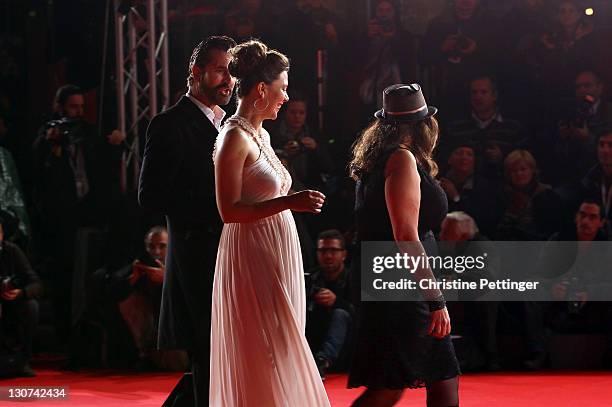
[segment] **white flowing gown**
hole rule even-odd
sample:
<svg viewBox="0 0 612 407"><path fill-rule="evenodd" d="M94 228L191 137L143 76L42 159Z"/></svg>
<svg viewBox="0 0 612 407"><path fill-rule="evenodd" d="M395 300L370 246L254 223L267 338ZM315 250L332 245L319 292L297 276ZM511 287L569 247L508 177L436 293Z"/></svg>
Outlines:
<svg viewBox="0 0 612 407"><path fill-rule="evenodd" d="M209 405L215 407L310 407L329 406L329 402L305 336L306 303L301 250L294 220L290 210L285 211L253 222L225 224L221 235L216 264L213 292L211 335L210 392ZM290 184L290 177L272 150L268 135L263 129L262 141L250 140L263 149L255 162L243 168L242 200L249 202L264 201L287 194ZM222 130L217 142L235 125L230 120Z"/></svg>

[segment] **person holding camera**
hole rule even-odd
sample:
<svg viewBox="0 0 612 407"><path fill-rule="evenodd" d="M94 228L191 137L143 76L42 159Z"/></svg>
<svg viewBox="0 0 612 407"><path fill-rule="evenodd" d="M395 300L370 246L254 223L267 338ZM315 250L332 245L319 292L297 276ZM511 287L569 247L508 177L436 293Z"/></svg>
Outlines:
<svg viewBox="0 0 612 407"><path fill-rule="evenodd" d="M112 274L109 290L117 300L117 307L120 314L131 334L138 353L138 367L142 369L157 369L184 370L187 366L187 356L184 351L170 350L156 350L156 344L158 333L158 323L168 244L168 233L165 227L157 226L150 229L145 236L145 250L143 254L129 265Z"/></svg>
<svg viewBox="0 0 612 407"><path fill-rule="evenodd" d="M608 241L608 237L604 229L604 209L598 200L584 198L575 214L573 226L564 228L550 237L549 242L542 250L537 261L538 278L546 279L553 303L529 301L525 303L525 320L528 349L531 355L522 363L528 370L538 370L543 366L547 355L545 328L545 320L549 320L558 329L565 330L572 324L580 325L585 322L585 306L592 295L602 298L611 287L609 276L599 274L608 272L603 265L610 264L610 253L606 246L590 244L594 242ZM600 315L612 315L610 306L606 303L591 304L591 308L600 307L604 308ZM606 328L606 331L612 339L612 328ZM575 242L574 246L568 246L566 242Z"/></svg>
<svg viewBox="0 0 612 407"><path fill-rule="evenodd" d="M344 236L337 230L327 230L320 233L317 240L317 258L318 266L307 271L306 275L307 307L306 336L316 360L320 375L323 379L327 370L337 361L348 341L350 325L353 319L354 311L353 305L350 301L350 289L347 269L344 264L347 255Z"/></svg>
<svg viewBox="0 0 612 407"><path fill-rule="evenodd" d="M575 77L575 99L563 118L557 123L557 135L554 148L554 156L555 169L554 174L558 181L569 182L574 181L585 174L596 162L596 136L608 123L612 123L612 103L608 102L602 98L604 89L600 78L594 71L584 70Z"/></svg>
<svg viewBox="0 0 612 407"><path fill-rule="evenodd" d="M29 367L29 361L32 355L32 346L33 338L38 322L39 307L37 300L42 292L42 287L39 277L33 269L27 258L18 246L10 242L4 240L4 232L3 228L4 220L0 217L0 279L1 283L0 292L0 351L2 355L0 359L0 375L11 375L32 377L37 374Z"/></svg>
<svg viewBox="0 0 612 407"><path fill-rule="evenodd" d="M435 68L432 72L432 83L436 83L440 95L440 99L446 103L444 110L449 111L451 117L461 113L460 108L463 104L464 88L475 71L485 66L491 67L494 58L498 58L493 51L497 38L495 26L496 22L486 10L481 0L453 0L442 14L431 20L422 42L422 57L423 65Z"/></svg>
<svg viewBox="0 0 612 407"><path fill-rule="evenodd" d="M308 189L325 190L323 183L323 173L332 173L334 165L324 140L315 135L307 123L308 111L308 101L297 92L292 92L291 98L287 103L284 118L271 136L271 141L273 148L283 150L287 158L288 168L293 178Z"/></svg>
<svg viewBox="0 0 612 407"><path fill-rule="evenodd" d="M366 36L363 41L367 43L367 53L360 59L364 62L363 71L363 79L360 85L359 90L363 111L363 117L367 116L369 111L382 107L382 92L387 86L416 77L416 57L414 47L414 40L411 34L402 27L399 13L394 4L388 0L379 0L375 2L374 17L368 22Z"/></svg>
<svg viewBox="0 0 612 407"><path fill-rule="evenodd" d="M120 198L120 175L121 145L126 137L117 130L103 138L98 135L95 127L84 120L85 100L83 91L74 85L66 85L58 89L55 98L55 111L53 119L43 126L38 137L33 144L36 182L34 199L36 203L41 232L38 245L47 275L51 276L52 289L58 334L65 339L71 328L71 290L73 283L76 236L79 228L86 226L105 228L116 203Z"/></svg>
<svg viewBox="0 0 612 407"><path fill-rule="evenodd" d="M604 127L604 129L599 131L596 135L596 146L597 162L580 180L566 185L558 189L560 197L561 197L567 212L575 211L586 197L595 201L603 208L603 215L604 223L603 228L608 237L612 236L612 127Z"/></svg>

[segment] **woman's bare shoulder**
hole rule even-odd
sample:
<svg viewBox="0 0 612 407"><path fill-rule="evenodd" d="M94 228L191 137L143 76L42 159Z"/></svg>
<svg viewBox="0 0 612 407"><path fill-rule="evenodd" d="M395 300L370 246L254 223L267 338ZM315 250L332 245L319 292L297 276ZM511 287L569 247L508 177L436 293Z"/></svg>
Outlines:
<svg viewBox="0 0 612 407"><path fill-rule="evenodd" d="M418 176L417 167L417 163L413 153L409 149L399 148L392 153L387 161L385 168L385 173L388 175L393 172L399 171L403 172L416 173Z"/></svg>

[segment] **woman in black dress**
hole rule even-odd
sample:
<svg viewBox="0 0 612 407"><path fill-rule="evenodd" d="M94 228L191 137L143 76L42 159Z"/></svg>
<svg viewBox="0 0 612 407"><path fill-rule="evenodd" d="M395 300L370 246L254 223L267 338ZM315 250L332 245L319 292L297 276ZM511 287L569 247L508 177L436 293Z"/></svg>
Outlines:
<svg viewBox="0 0 612 407"><path fill-rule="evenodd" d="M447 201L444 193L434 179L437 167L431 157L438 135L438 124L433 116L438 110L426 104L420 86L399 84L386 88L383 93L383 109L375 113L376 120L354 145L351 172L356 181L357 247L361 241L417 242L430 255L434 255L436 245L431 229L440 225L447 211ZM458 406L458 382L459 368L450 337L450 321L442 293L436 289L421 293L425 301L379 302L359 302L358 337L348 383L349 388L366 386L367 390L354 402L352 406L392 406L400 399L404 388L427 387L427 405L438 407ZM426 267L414 275L415 279L434 279L432 271ZM354 286L360 287L360 273L356 272Z"/></svg>

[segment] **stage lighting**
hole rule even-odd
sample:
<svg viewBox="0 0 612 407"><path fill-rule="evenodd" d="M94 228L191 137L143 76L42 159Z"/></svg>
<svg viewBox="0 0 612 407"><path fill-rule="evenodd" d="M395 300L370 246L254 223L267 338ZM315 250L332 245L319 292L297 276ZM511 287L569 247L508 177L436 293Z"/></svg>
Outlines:
<svg viewBox="0 0 612 407"><path fill-rule="evenodd" d="M594 9L590 7L585 9L585 14L588 16L592 16L594 13Z"/></svg>

